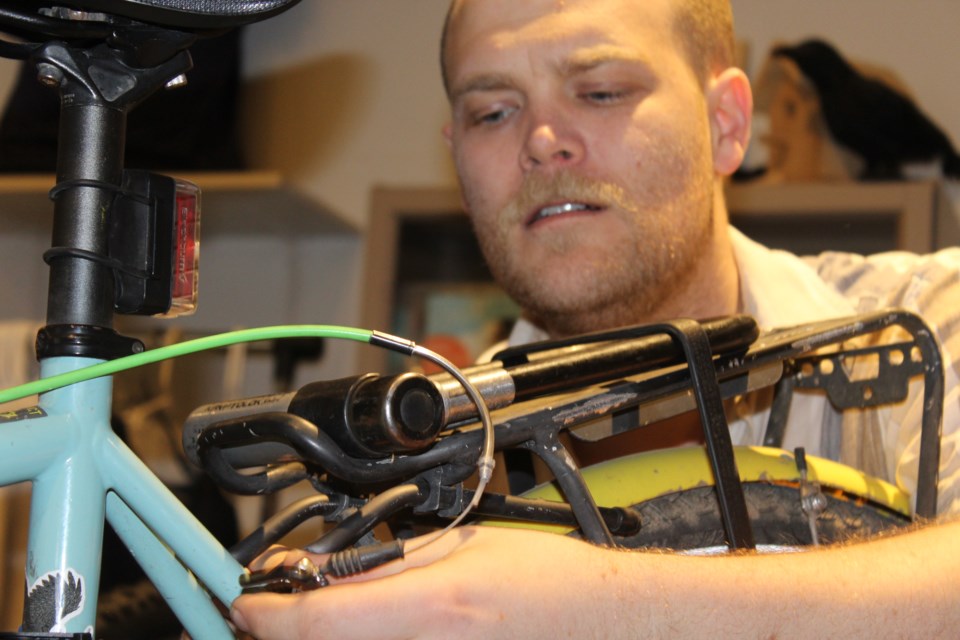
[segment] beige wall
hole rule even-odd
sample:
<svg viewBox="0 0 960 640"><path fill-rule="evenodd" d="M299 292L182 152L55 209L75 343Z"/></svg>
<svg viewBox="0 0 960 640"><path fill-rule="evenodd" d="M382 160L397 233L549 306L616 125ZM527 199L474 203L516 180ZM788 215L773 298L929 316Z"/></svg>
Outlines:
<svg viewBox="0 0 960 640"><path fill-rule="evenodd" d="M446 117L446 104L439 79L438 39L448 0L306 0L288 13L248 30L245 68L249 76L248 130L256 131L253 158L262 158L265 164L288 170L298 183L346 217L362 225L366 221L371 184L437 185L455 182L439 131Z"/></svg>

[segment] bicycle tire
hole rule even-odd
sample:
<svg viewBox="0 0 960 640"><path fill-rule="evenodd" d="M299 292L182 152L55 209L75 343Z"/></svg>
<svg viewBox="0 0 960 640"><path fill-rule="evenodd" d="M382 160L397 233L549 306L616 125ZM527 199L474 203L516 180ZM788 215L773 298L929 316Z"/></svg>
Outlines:
<svg viewBox="0 0 960 640"><path fill-rule="evenodd" d="M626 548L653 548L683 550L718 548L726 545L711 469L703 447L682 447L630 455L582 468L581 473L598 505L606 507L630 507L638 511L642 522L641 530L635 535L617 538L616 542ZM812 480L819 483L828 506L817 521L818 540L823 544L845 541L907 526L913 522L908 496L896 487L844 465L812 456L806 456ZM762 447L734 447L755 542L760 547L781 546L788 547L809 546L812 542L808 519L800 507L799 475L793 455L782 450ZM570 527L489 518L483 521L487 525L533 529L571 535ZM556 483L544 483L524 493L525 497L555 501L564 501Z"/></svg>
<svg viewBox="0 0 960 640"><path fill-rule="evenodd" d="M119 586L100 594L98 600L96 627L97 638L107 639L137 638L141 640L178 640L182 633L182 625L167 605L163 597L149 579L145 578L132 584Z"/></svg>
<svg viewBox="0 0 960 640"><path fill-rule="evenodd" d="M617 538L617 544L630 549L653 548L683 551L721 547L726 544L716 494L713 486L701 486L662 495L631 506L640 513L642 524L640 531L633 535ZM749 518L757 545L778 548L811 546L813 542L808 519L800 507L799 485L752 482L743 485ZM816 521L819 544L830 544L878 534L911 525L910 519L885 507L840 493L824 492L828 504Z"/></svg>

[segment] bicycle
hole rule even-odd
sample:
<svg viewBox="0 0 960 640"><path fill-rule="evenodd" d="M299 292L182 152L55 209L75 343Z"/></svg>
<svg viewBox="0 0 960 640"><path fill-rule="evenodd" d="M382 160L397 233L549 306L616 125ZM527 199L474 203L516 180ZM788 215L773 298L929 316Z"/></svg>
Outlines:
<svg viewBox="0 0 960 640"><path fill-rule="evenodd" d="M41 80L60 87L65 97L55 214L47 324L37 337L42 379L0 394L0 402L41 392L40 405L1 417L5 450L16 452L0 472L0 484L33 481L23 627L0 638L92 638L104 519L110 522L190 634L198 639L234 637L219 610L245 591L318 589L328 576L354 573L402 555L409 534L426 526L441 532L472 514L491 520L512 519L574 532L597 544L629 546L663 545L644 523L650 519L642 505L668 492L650 483L607 489L599 467L580 472L558 439L562 432L593 440L695 409L700 415L708 454L704 463L717 497L711 508L720 514L715 529L726 548L749 548L772 541L755 535L745 487L771 479L793 492L802 534L774 535L772 544L794 545L843 535L849 524L842 521L828 533L815 520L832 503L848 504L858 516L875 512L875 528L882 529L911 521L909 498L860 474L846 477L823 460L732 447L721 405L724 398L774 384L779 388L766 442L776 447L793 386L825 388L839 406L877 405L902 398L909 378L924 376L925 405L916 516L934 516L943 380L937 345L918 317L894 310L761 334L750 318L736 317L701 323L683 320L507 350L494 363L460 371L414 343L378 332L338 327L283 327L233 333L151 351L112 330L113 312L161 314L177 304L188 307L195 285L188 220L177 222L171 211L188 210L198 194L169 180L122 171L123 110L189 68L188 45L196 36L280 13L298 0L185 3L175 0L76 0L50 17L36 14L32 2L0 2L0 29L23 38L52 38L38 45L3 43L0 54L38 59ZM309 385L298 391L199 407L184 426L184 449L226 489L240 493L269 493L306 479L318 494L286 507L229 551L217 542L110 430L111 376L127 368L233 342L305 335L350 339L433 360L448 370L442 375L361 376ZM521 448L541 457L552 472L565 501L543 486L527 496L486 494L494 449ZM306 564L250 573L243 565L295 527L316 515L331 523L309 550L333 554L321 568ZM187 250L151 270L122 248L152 234ZM844 342L894 326L904 327L910 337L897 343L845 348ZM882 375L851 381L843 372L844 358L876 357ZM672 467L690 451L674 451L614 461L628 478L660 455ZM377 544L370 535L376 525L390 522L395 539ZM685 474L680 488L692 489L703 479L700 471ZM120 211L131 212L132 226L111 226ZM708 549L715 543L696 538L689 546ZM480 471L474 489L466 482Z"/></svg>
<svg viewBox="0 0 960 640"><path fill-rule="evenodd" d="M296 4L296 0L181 2L165 0L84 0L50 8L26 1L9 1L0 6L0 30L20 40L0 44L2 56L35 60L40 81L61 91L61 114L54 219L53 248L44 256L51 266L46 325L37 338L43 379L143 349L139 341L122 337L112 330L114 311L150 314L177 304L189 305L193 292L191 221L172 217L178 206L196 201L197 193L184 188L178 193L171 181L123 171L123 146L127 112L154 91L181 80L190 67L189 46L195 39L272 16ZM0 477L4 484L27 480L32 482L30 537L26 577L28 592L22 631L9 637L55 637L61 631L76 637L92 637L104 515L135 554L145 558L144 569L170 595L172 607L195 637L233 637L208 595L171 554L176 553L220 600L227 602L239 592L237 580L244 571L125 447L110 429L111 379L103 378L45 393L38 406L4 419L4 440L14 451L31 453L8 460ZM161 249L180 244L182 254L143 251L149 230ZM109 212L122 200L128 222L111 226ZM154 225L157 197L173 199L161 207L167 225Z"/></svg>

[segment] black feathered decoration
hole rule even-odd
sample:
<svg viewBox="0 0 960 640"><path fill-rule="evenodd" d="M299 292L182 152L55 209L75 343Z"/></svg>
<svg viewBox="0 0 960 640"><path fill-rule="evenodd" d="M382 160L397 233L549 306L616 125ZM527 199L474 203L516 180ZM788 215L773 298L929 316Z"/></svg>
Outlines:
<svg viewBox="0 0 960 640"><path fill-rule="evenodd" d="M815 88L820 98L822 114L829 130L836 142L852 151L864 160L865 168L861 178L865 180L897 179L902 177L902 167L905 163L939 161L944 175L953 178L960 178L960 158L946 134L920 110L914 101L883 82L864 76L831 45L821 40L811 39L794 46L783 46L773 49L772 55L786 58L794 62Z"/></svg>
<svg viewBox="0 0 960 640"><path fill-rule="evenodd" d="M85 598L82 579L68 571L65 579L60 573L52 573L47 575L30 589L25 598L24 626L26 630L46 632L52 631L58 622L62 622L82 608ZM65 588L60 591L65 582Z"/></svg>

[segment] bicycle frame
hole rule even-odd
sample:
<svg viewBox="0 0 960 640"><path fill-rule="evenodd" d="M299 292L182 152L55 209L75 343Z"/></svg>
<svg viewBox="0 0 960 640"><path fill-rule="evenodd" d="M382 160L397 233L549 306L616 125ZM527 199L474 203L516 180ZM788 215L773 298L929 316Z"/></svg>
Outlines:
<svg viewBox="0 0 960 640"><path fill-rule="evenodd" d="M108 520L162 594L189 633L195 638L234 638L207 590L228 605L239 593L239 578L245 571L232 557L115 434L110 425L112 378L104 377L46 393L36 409L20 413L19 418L3 425L3 444L17 455L0 470L0 484L33 481L23 631L92 633L96 614L96 597L99 581L104 517ZM92 364L86 359L59 358L42 363L44 377Z"/></svg>
<svg viewBox="0 0 960 640"><path fill-rule="evenodd" d="M186 72L192 66L187 48L202 32L214 33L266 18L289 8L299 0L262 0L196 3L192 11L177 1L74 0L70 7L43 12L31 3L9 2L0 6L0 30L20 40L0 42L0 55L36 62L39 81L61 91L61 110L52 244L46 325L37 339L43 380L137 351L143 345L114 333L114 270L108 258L107 214L122 181L127 112L149 95ZM233 638L211 595L228 606L239 593L242 567L111 430L112 378L102 377L43 393L37 407L0 416L5 457L0 484L31 481L32 487L23 625L19 632L34 637L93 637L105 521L109 521L186 628L195 638Z"/></svg>

